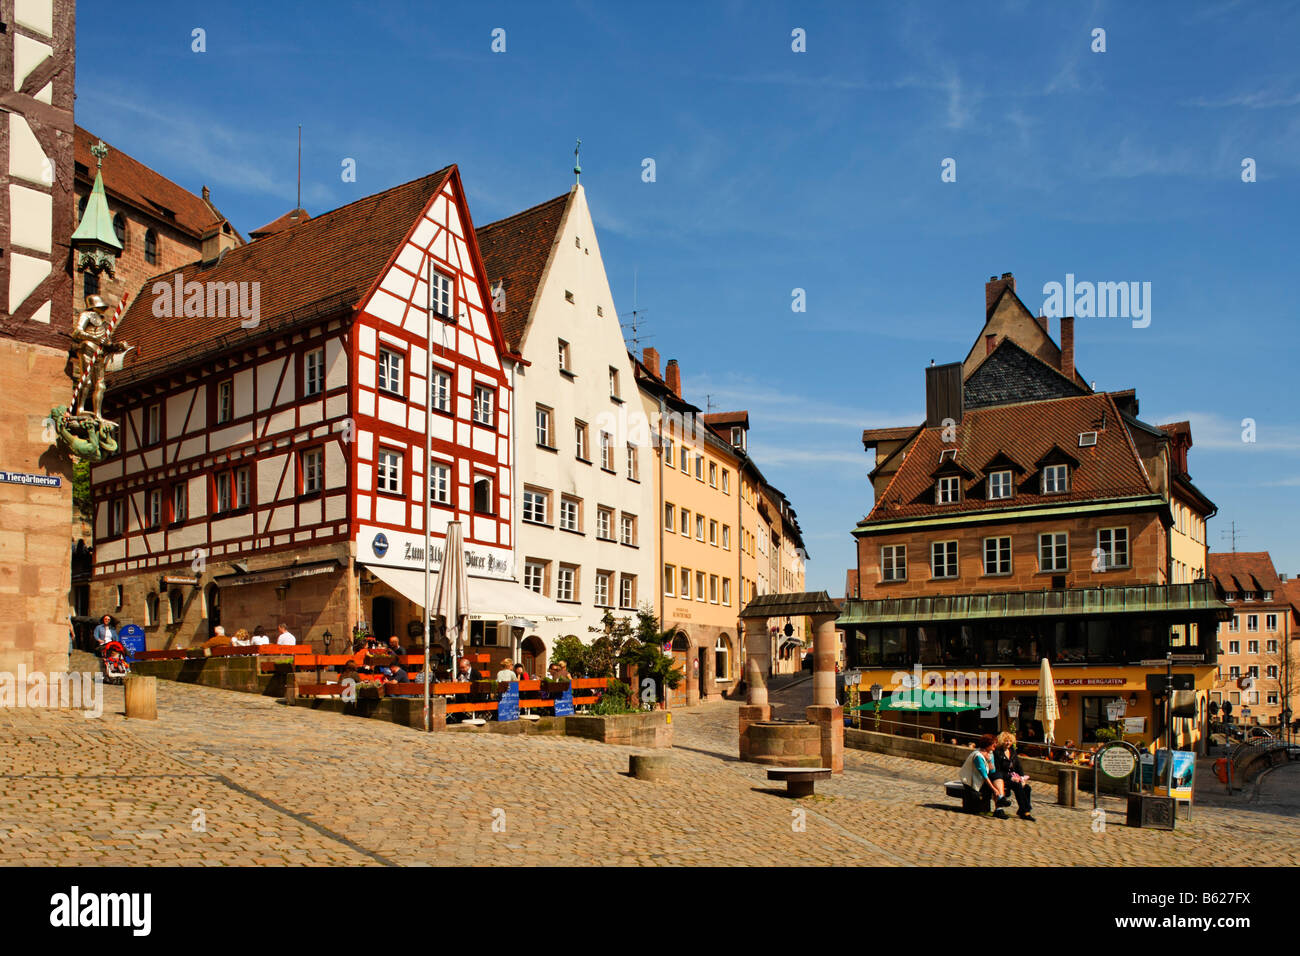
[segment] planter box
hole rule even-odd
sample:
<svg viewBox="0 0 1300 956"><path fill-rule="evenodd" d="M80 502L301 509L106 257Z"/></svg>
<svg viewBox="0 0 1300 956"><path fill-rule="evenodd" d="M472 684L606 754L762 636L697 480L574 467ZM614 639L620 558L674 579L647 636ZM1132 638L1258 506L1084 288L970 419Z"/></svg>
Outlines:
<svg viewBox="0 0 1300 956"><path fill-rule="evenodd" d="M366 693L366 688L358 687L358 699L354 702L346 702L339 698L320 698L299 697L294 700L292 705L311 709L381 720L423 731L423 700L419 698L384 698L372 693ZM446 730L445 698L434 696L431 700L431 728L435 731Z"/></svg>
<svg viewBox="0 0 1300 956"><path fill-rule="evenodd" d="M132 665L132 674L235 691L278 697L285 696L285 673L263 674L260 669L261 662L266 659L256 656L231 656L213 657L196 656L175 659L135 661Z"/></svg>
<svg viewBox="0 0 1300 956"><path fill-rule="evenodd" d="M669 711L655 711L646 713L607 716L581 715L564 717L566 735L610 744L651 748L666 748L672 746L672 728L668 721Z"/></svg>

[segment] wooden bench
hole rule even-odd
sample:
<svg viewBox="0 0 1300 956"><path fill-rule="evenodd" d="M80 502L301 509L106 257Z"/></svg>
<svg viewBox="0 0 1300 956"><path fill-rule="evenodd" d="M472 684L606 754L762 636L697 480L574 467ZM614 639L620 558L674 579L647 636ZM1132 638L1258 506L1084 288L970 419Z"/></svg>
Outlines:
<svg viewBox="0 0 1300 956"><path fill-rule="evenodd" d="M782 780L786 782L788 796L795 797L809 796L814 794L815 781L830 776L832 771L828 768L773 768L768 770L767 775L768 780Z"/></svg>

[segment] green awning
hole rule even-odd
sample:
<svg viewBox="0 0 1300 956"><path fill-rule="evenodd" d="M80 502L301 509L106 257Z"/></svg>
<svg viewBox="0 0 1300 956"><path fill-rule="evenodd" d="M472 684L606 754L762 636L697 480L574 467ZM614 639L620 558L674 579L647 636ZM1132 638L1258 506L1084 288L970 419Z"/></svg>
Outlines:
<svg viewBox="0 0 1300 956"><path fill-rule="evenodd" d="M1231 619L1232 610L1219 600L1212 584L1206 580L1189 584L1065 589L868 600L847 599L837 623L841 625L920 623L1000 618L1030 618L1086 616L1105 614L1212 614L1219 620Z"/></svg>
<svg viewBox="0 0 1300 956"><path fill-rule="evenodd" d="M883 711L904 711L938 713L956 713L981 710L981 705L961 702L934 692L914 688L910 690L900 690L882 696L879 709ZM876 706L873 702L845 710L875 712Z"/></svg>

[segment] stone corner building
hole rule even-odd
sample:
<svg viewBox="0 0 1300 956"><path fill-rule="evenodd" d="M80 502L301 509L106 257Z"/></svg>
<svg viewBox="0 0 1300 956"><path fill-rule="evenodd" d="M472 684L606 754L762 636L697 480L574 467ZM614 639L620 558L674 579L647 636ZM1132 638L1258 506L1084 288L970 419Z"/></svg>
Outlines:
<svg viewBox="0 0 1300 956"><path fill-rule="evenodd" d="M6 384L0 402L0 509L4 518L0 536L0 617L5 630L0 640L0 671L33 670L53 672L67 670L70 570L71 464L55 447L44 424L52 408L68 403L72 387L67 368L73 310L69 241L73 228L73 118L76 9L71 1L27 0L5 5L5 30L0 35L0 74L4 75L5 134L0 137L0 228L4 249L0 266L0 379ZM58 479L58 486L28 483Z"/></svg>
<svg viewBox="0 0 1300 956"><path fill-rule="evenodd" d="M858 566L842 616L848 665L877 671L862 681L893 687L892 672L918 666L946 673L983 671L996 675L1003 702L1019 697L1019 716L931 715L930 730L973 733L1012 729L1041 741L1042 728L1033 718L1039 661L1050 659L1063 712L1055 738L1089 744L1115 722L1107 714L1115 702L1142 728L1132 739L1169 739L1161 696L1152 689L1171 653L1177 682L1187 681L1171 735L1179 746L1203 745L1217 662L1216 629L1229 613L1206 577L1206 523L1216 508L1191 482L1186 457L1192 438L1186 421L1157 427L1142 420L1134 390L1095 392L1075 367L1074 319L1061 318L1059 346L1047 333L1047 318L1033 315L1016 295L1010 273L987 283L985 324L966 360L926 369L926 421L912 427L867 429L863 446L876 452L871 512L852 531L858 542Z"/></svg>

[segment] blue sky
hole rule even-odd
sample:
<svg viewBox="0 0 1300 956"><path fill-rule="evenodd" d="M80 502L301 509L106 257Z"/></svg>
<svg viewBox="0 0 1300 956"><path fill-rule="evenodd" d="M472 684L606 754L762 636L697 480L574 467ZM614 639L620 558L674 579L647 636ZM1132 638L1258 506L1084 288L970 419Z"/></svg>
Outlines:
<svg viewBox="0 0 1300 956"><path fill-rule="evenodd" d="M314 214L455 162L460 165L476 223L486 223L562 193L571 185L574 137L582 137L583 177L618 310L632 310L634 272L646 343L681 362L687 399L751 411L751 450L767 476L793 500L808 542L810 587L843 594L844 569L856 562L850 528L872 505L861 428L918 423L923 417L923 367L963 358L983 323L983 281L1010 270L1031 310L1043 305L1043 284L1066 279L1151 282L1151 325L1142 329L1115 317L1077 320L1077 366L1100 389L1136 388L1146 421L1192 420L1192 478L1221 508L1209 531L1212 550L1230 549L1219 533L1236 520L1240 550L1271 550L1279 572L1300 573L1300 400L1297 396L1296 222L1300 220L1300 9L1293 3L708 4L618 3L313 3L79 3L76 120L188 188L210 185L215 203L246 233L294 205L297 123L303 123L303 204ZM356 159L357 182L341 181L342 159ZM193 29L206 30L206 53L191 52ZM956 182L940 182L942 161L956 160ZM1242 159L1255 160L1257 182L1242 183ZM794 288L806 290L807 312L791 311ZM505 29L505 53L491 52L493 29ZM1105 29L1106 52L1091 52L1094 28ZM806 53L791 50L793 29L806 31ZM1244 418L1256 421L1256 442L1241 441ZM643 159L654 158L656 180L642 182Z"/></svg>

